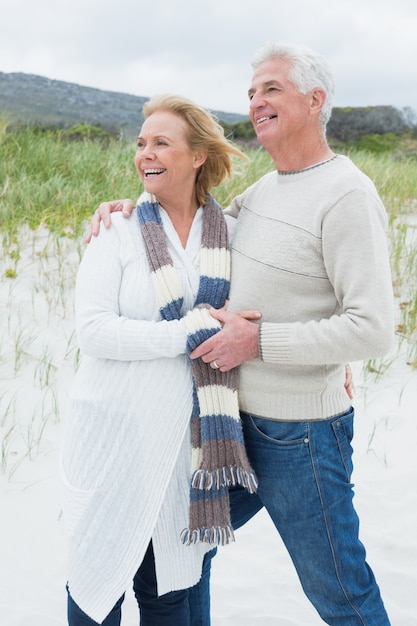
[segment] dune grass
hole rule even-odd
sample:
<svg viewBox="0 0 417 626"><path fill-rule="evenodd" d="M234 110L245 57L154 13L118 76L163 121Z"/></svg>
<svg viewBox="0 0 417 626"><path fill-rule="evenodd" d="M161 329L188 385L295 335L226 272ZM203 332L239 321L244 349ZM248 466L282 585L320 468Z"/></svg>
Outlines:
<svg viewBox="0 0 417 626"><path fill-rule="evenodd" d="M74 140L63 132L25 127L13 130L0 123L0 357L0 415L1 467L10 479L24 458L32 458L48 449L48 428L59 427L68 392L65 381L70 380L78 367L79 353L75 339L73 319L73 292L77 268L85 246L84 235L88 219L102 200L123 197L137 198L142 188L134 166L135 144L108 138ZM401 351L412 368L417 366L417 160L386 154L374 154L356 151L349 154L355 163L373 179L386 206L389 217L389 234L393 280L397 304L397 341L392 353L383 359L368 361L364 366L364 378L380 379ZM234 175L213 192L216 198L224 207L236 195L273 167L270 156L262 150L250 150L248 163L236 158Z"/></svg>
<svg viewBox="0 0 417 626"><path fill-rule="evenodd" d="M69 141L63 132L25 127L9 133L7 123L0 126L0 229L2 233L14 234L19 226L25 224L34 229L43 223L53 232L66 232L78 237L84 227L84 221L103 198L119 197L123 190L126 196L136 196L140 182L133 166L134 145L116 139Z"/></svg>
<svg viewBox="0 0 417 626"><path fill-rule="evenodd" d="M0 122L0 232L13 234L20 225L26 224L33 229L44 223L52 232L71 233L76 237L81 233L94 208L104 199L119 197L137 197L141 187L133 162L135 151L135 143L107 137L94 139L73 140L67 132L24 126L19 129L11 130L6 122ZM387 153L375 153L353 150L348 153L354 162L371 177L384 201L389 213L403 213L409 210L415 211L417 198L417 161L416 157L403 158ZM227 205L233 197L273 167L272 161L267 153L260 149L247 151L251 160L249 165L236 158L234 175L213 192L221 204Z"/></svg>
<svg viewBox="0 0 417 626"><path fill-rule="evenodd" d="M388 153L376 153L355 150L347 152L349 157L354 161L356 165L372 179L390 215L400 213L412 212L417 213L417 152L412 153L408 156Z"/></svg>

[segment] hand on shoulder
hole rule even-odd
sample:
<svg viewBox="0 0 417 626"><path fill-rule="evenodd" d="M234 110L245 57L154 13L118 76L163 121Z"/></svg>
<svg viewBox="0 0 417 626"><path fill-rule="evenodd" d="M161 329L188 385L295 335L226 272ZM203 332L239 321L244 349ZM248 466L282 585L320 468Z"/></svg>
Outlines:
<svg viewBox="0 0 417 626"><path fill-rule="evenodd" d="M131 215L135 207L135 203L130 199L120 199L117 200L102 202L93 214L86 237L86 243L90 242L92 237L99 235L100 225L100 221L102 221L107 229L111 226L111 221L110 214L113 212L122 212L124 217L129 218Z"/></svg>

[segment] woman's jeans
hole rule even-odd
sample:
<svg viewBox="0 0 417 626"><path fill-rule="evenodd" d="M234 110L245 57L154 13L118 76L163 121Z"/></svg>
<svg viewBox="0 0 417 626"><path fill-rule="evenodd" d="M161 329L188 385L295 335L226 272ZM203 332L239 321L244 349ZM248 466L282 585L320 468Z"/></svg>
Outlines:
<svg viewBox="0 0 417 626"><path fill-rule="evenodd" d="M239 528L264 506L281 536L297 570L304 591L324 621L331 626L390 626L373 573L366 562L365 549L358 537L359 520L352 504L353 492L351 481L352 465L353 408L345 414L329 420L309 422L279 422L242 414L245 442L250 462L258 477L259 485L257 495L251 495L242 488L231 489L230 495L233 528ZM276 617L279 623L279 598L276 603Z"/></svg>
<svg viewBox="0 0 417 626"><path fill-rule="evenodd" d="M157 590L153 548L150 544L141 565L136 574L133 581L133 588L140 610L140 626L210 626L210 597L209 584L211 557L215 554L215 550L208 554L204 560L201 580L199 584L192 588L168 593L158 597ZM68 626L97 626L96 622L83 612L68 593ZM103 626L120 626L122 605L124 599L123 595L102 623ZM193 609L191 616L190 603L190 594L192 594Z"/></svg>

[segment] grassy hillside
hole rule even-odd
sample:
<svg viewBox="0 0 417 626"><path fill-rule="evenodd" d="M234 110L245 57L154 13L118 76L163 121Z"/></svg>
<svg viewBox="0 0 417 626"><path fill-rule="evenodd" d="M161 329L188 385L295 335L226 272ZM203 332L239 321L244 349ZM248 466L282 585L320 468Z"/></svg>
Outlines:
<svg viewBox="0 0 417 626"><path fill-rule="evenodd" d="M116 139L97 128L79 125L66 130L55 130L25 126L13 129L4 121L0 126L0 230L13 233L23 222L34 228L43 223L55 232L68 231L77 236L84 227L84 221L103 199L122 197L136 198L140 191L140 182L134 166L135 142ZM401 140L397 137L381 149L381 139L373 137L362 138L362 144L337 144L338 152L348 153L353 159L374 181L389 211L397 211L400 207L409 206L417 197L417 160L412 149L413 140L404 135ZM237 160L234 175L216 190L216 196L223 205L227 205L231 198L267 171L273 169L272 161L265 152L257 148L247 150L251 160L248 165Z"/></svg>
<svg viewBox="0 0 417 626"><path fill-rule="evenodd" d="M77 237L84 227L85 220L103 199L126 197L136 198L141 190L140 181L133 163L136 147L135 141L126 142L102 133L91 127L79 126L60 131L26 126L19 128L11 128L4 122L0 127L0 231L12 233L22 224L28 224L32 229L43 223L54 232L70 232ZM227 204L236 191L240 190L271 166L268 155L253 153L253 163L249 166L236 163L236 174L216 192L220 202Z"/></svg>

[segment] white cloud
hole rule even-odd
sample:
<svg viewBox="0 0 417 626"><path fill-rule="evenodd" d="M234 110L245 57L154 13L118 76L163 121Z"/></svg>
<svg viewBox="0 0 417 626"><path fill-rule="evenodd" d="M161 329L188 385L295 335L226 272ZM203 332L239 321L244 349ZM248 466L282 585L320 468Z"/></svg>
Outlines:
<svg viewBox="0 0 417 626"><path fill-rule="evenodd" d="M281 40L304 43L322 52L333 66L336 78L336 105L364 106L374 104L417 107L417 91L415 87L415 60L417 56L417 11L414 0L352 0L348 3L335 0L296 0L286 3L269 0L257 3L252 0L213 0L206 6L191 0L174 3L170 0L152 0L146 4L133 0L40 0L34 4L29 0L2 0L2 19L0 23L0 71L21 71L96 87L146 96L163 91L182 93L207 107L247 113L247 91L251 74L250 61L256 49L268 41Z"/></svg>

